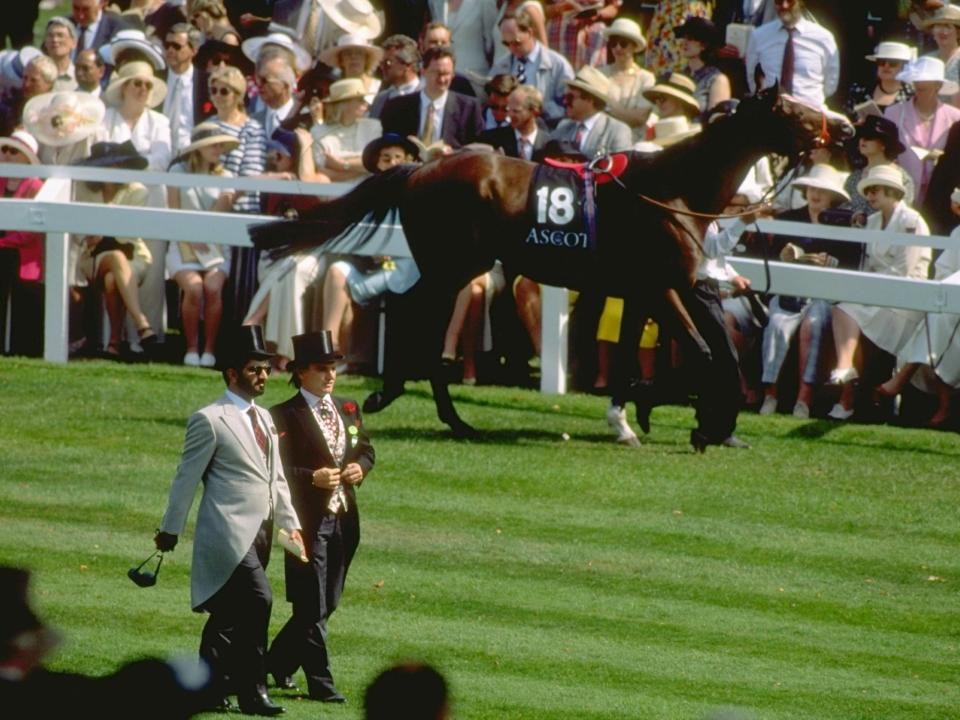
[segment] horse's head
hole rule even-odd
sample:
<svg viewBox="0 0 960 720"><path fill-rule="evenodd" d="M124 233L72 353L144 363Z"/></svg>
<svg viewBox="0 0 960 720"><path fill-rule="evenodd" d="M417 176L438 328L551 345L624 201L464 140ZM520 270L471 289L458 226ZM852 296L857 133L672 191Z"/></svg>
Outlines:
<svg viewBox="0 0 960 720"><path fill-rule="evenodd" d="M853 137L855 129L846 117L833 111L813 107L789 95L780 93L778 84L742 101L737 109L737 115L747 115L754 119L753 126L756 132L750 134L754 139L764 143L767 150L795 158L802 153L815 147L843 141Z"/></svg>

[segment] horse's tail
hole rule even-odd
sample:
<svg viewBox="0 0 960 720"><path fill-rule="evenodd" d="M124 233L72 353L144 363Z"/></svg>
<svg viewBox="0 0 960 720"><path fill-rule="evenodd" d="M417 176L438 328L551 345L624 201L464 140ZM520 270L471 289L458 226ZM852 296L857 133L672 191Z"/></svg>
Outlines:
<svg viewBox="0 0 960 720"><path fill-rule="evenodd" d="M337 252L349 253L362 247L387 217L391 210L398 207L401 203L408 178L418 168L413 165L402 165L369 177L344 195L325 201L293 220L282 220L250 227L250 238L256 248L269 251L272 256L279 257L321 245L347 232L363 222L364 232L351 234L347 243L338 243Z"/></svg>

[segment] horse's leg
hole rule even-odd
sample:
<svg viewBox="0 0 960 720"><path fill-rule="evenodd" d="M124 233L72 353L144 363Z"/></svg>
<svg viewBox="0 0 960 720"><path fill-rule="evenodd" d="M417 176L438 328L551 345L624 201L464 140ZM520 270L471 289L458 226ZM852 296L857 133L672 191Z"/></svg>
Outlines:
<svg viewBox="0 0 960 720"><path fill-rule="evenodd" d="M606 413L607 424L617 433L617 442L638 448L642 444L626 419L625 407L631 396L631 388L636 384L636 348L639 336L637 329L637 320L639 303L633 298L624 298L619 337L618 341L614 348L614 354L609 385L611 393L611 401ZM640 424L645 433L649 432L649 409L645 421Z"/></svg>

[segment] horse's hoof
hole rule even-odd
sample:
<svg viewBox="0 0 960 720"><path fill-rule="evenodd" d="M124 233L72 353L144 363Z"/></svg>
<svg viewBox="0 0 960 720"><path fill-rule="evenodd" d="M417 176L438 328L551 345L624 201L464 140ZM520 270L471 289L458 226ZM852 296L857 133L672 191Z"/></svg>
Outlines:
<svg viewBox="0 0 960 720"><path fill-rule="evenodd" d="M638 382L633 385L631 394L635 405L637 424L645 435L650 433L650 415L652 410L653 402L652 396L653 390L652 384L648 382Z"/></svg>
<svg viewBox="0 0 960 720"><path fill-rule="evenodd" d="M382 411L396 399L401 396L404 392L393 392L375 391L369 395L363 402L362 409L364 413L374 413Z"/></svg>
<svg viewBox="0 0 960 720"><path fill-rule="evenodd" d="M638 448L642 446L641 442L636 434L630 433L632 434L619 436L616 441L619 444L634 448Z"/></svg>
<svg viewBox="0 0 960 720"><path fill-rule="evenodd" d="M704 454L708 445L710 444L709 440L706 435L697 430L692 430L690 437L690 443L696 453Z"/></svg>
<svg viewBox="0 0 960 720"><path fill-rule="evenodd" d="M478 439L480 436L479 432L467 423L457 420L459 421L451 422L447 421L446 423L451 429L453 435L456 439L471 440Z"/></svg>

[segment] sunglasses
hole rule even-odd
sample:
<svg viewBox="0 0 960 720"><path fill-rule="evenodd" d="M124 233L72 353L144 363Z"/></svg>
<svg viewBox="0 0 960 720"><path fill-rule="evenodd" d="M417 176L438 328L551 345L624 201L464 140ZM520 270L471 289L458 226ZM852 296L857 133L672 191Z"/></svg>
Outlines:
<svg viewBox="0 0 960 720"><path fill-rule="evenodd" d="M243 371L253 375L257 375L264 374L268 376L271 374L272 370L269 365L257 366L253 366L245 367Z"/></svg>
<svg viewBox="0 0 960 720"><path fill-rule="evenodd" d="M610 37L607 43L608 47L612 48L621 47L629 47L634 42L625 38L615 37Z"/></svg>
<svg viewBox="0 0 960 720"><path fill-rule="evenodd" d="M233 91L229 88L223 87L214 87L210 89L210 93L212 97L219 95L222 96L226 96L230 95Z"/></svg>
<svg viewBox="0 0 960 720"><path fill-rule="evenodd" d="M3 146L0 150L0 154L11 156L15 156L23 154L21 151L13 147L7 146Z"/></svg>
<svg viewBox="0 0 960 720"><path fill-rule="evenodd" d="M165 49L172 49L178 51L183 49L187 45L171 41L167 41L163 43Z"/></svg>
<svg viewBox="0 0 960 720"><path fill-rule="evenodd" d="M898 67L903 66L903 61L896 60L882 59L877 59L875 64L880 65Z"/></svg>
<svg viewBox="0 0 960 720"><path fill-rule="evenodd" d="M131 81L131 84L136 88L141 89L145 88L150 91L153 87L153 83L151 81L143 80L138 78Z"/></svg>

